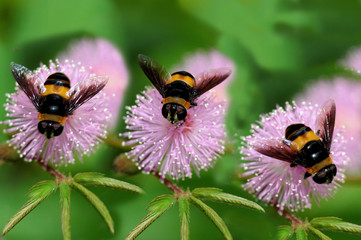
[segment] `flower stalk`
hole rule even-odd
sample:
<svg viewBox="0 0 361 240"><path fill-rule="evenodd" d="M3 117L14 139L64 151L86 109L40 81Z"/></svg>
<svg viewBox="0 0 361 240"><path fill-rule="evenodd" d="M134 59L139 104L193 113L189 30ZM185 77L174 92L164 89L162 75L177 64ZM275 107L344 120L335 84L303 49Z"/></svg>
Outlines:
<svg viewBox="0 0 361 240"><path fill-rule="evenodd" d="M294 215L288 211L284 209L282 210L281 210L276 207L276 210L283 216L293 224L294 228L298 228L296 227L303 224L302 220L301 220Z"/></svg>
<svg viewBox="0 0 361 240"><path fill-rule="evenodd" d="M66 178L64 175L55 169L46 162L44 162L39 158L35 161L43 167L43 169L53 176L54 178L60 181Z"/></svg>
<svg viewBox="0 0 361 240"><path fill-rule="evenodd" d="M172 182L166 178L165 178L158 173L160 172L155 172L154 175L156 177L169 189L173 192L178 196L184 194L185 192L184 190L180 188Z"/></svg>

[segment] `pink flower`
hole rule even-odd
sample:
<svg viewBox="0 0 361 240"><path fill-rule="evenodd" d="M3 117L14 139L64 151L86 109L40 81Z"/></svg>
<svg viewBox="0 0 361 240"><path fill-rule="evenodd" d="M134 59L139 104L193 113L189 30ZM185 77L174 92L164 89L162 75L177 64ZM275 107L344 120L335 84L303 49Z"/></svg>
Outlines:
<svg viewBox="0 0 361 240"><path fill-rule="evenodd" d="M356 174L360 173L361 165L361 97L361 83L341 78L336 78L331 81L324 80L320 80L314 83L308 88L297 96L296 97L297 102L305 101L314 103L320 105L328 99L333 98L336 104L337 108L336 121L335 125L339 128L344 128L343 133L346 143L346 147L345 151L350 158L348 165L346 167L347 173Z"/></svg>
<svg viewBox="0 0 361 240"><path fill-rule="evenodd" d="M67 51L64 52L59 55L59 59L62 60L71 59L76 62L80 61L83 66L90 67L89 71L97 75L108 76L109 80L103 91L109 96L109 111L113 118L108 122L108 126L110 129L114 128L118 118L120 108L125 90L128 84L128 72L123 59L116 47L106 40L99 38L94 39L83 39L72 43Z"/></svg>
<svg viewBox="0 0 361 240"><path fill-rule="evenodd" d="M39 133L38 126L39 120L38 115L38 111L24 91L16 87L15 93L7 95L7 102L5 106L9 119L3 122L9 126L6 132L13 133L12 137L9 141L9 145L14 146L19 152L22 157L29 161L40 158L45 163L50 162L56 164L63 164L74 163L74 155L81 159L83 154L88 155L95 150L95 146L99 143L101 137L106 137L106 132L105 128L110 117L110 113L107 109L107 105L108 101L105 94L101 92L74 110L66 119L62 133L58 136L53 137L49 139L43 134ZM31 75L30 80L34 82L36 87L42 91L45 90L44 83L48 76L57 72L63 72L70 80L71 87L69 91L76 90L76 94L81 92L86 89L91 85L96 86L100 84L105 84L103 80L95 75L90 73L88 68L70 61L61 62L57 61L54 62L50 61L49 66L42 65L34 71L28 73Z"/></svg>
<svg viewBox="0 0 361 240"><path fill-rule="evenodd" d="M223 68L227 68L232 69L232 73L227 79L227 81L225 81L214 88L214 94L217 99L222 101L226 100L228 106L230 100L227 92L227 88L233 78L235 70L235 65L232 60L228 58L218 51L217 50L213 50L208 52L201 52L201 51L194 53L196 54L186 56L181 64L173 68L173 72L181 71L186 71L190 73L195 76L199 75L200 73L209 71L214 69Z"/></svg>
<svg viewBox="0 0 361 240"><path fill-rule="evenodd" d="M328 184L318 184L313 181L311 177L304 179L304 175L306 171L304 167L300 166L291 167L290 163L266 156L256 151L253 147L265 141L270 140L281 142L284 137L285 131L288 126L295 123L302 123L314 130L316 118L319 106L303 103L299 106L294 103L290 104L287 103L285 108L279 107L270 113L263 115L257 125L252 125L251 135L243 138L244 143L244 147L241 148L241 152L244 156L243 158L246 162L242 165L245 171L244 176L249 177L248 181L243 187L262 201L276 207L281 215L284 209L295 211L311 208L311 199L314 199L318 204L321 198L326 199L332 196L345 178L344 171L348 158L344 151L345 141L340 130L335 128L330 153L334 163L337 167L337 174L334 178L332 183ZM281 147L288 147L280 143Z"/></svg>
<svg viewBox="0 0 361 240"><path fill-rule="evenodd" d="M361 72L361 47L353 47L349 52L346 58L342 60L341 59L341 64L359 73Z"/></svg>
<svg viewBox="0 0 361 240"><path fill-rule="evenodd" d="M224 104L215 101L211 91L204 94L196 100L197 106L189 108L185 124L172 124L161 115L162 103L162 98L158 91L153 88L149 88L140 95L137 95L136 105L128 108L128 112L125 120L127 127L130 131L121 135L126 136L130 139L125 145L131 145L136 144L128 154L145 173L159 172L162 177L168 176L174 179L192 178L192 169L199 175L200 170L206 170L212 166L216 158L220 156L224 149L223 145L225 137L224 120Z"/></svg>

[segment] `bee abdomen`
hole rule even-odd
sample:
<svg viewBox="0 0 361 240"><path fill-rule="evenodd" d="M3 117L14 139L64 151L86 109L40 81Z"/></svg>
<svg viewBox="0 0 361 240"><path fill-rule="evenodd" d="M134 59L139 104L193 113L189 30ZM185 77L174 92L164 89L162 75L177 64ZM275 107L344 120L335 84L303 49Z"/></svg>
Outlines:
<svg viewBox="0 0 361 240"><path fill-rule="evenodd" d="M291 149L296 152L301 151L302 148L307 144L312 141L317 141L321 139L308 127L303 124L293 124L289 126L288 126L286 130L285 135L286 139L292 141L290 145Z"/></svg>
<svg viewBox="0 0 361 240"><path fill-rule="evenodd" d="M70 98L67 94L70 88L70 81L68 77L64 74L59 72L53 74L48 77L44 84L45 88L45 92L41 93L41 96L47 96L52 94L56 94L67 100Z"/></svg>
<svg viewBox="0 0 361 240"><path fill-rule="evenodd" d="M166 82L165 85L167 85L175 81L182 81L186 83L189 87L193 88L195 84L195 79L192 74L189 73L185 71L178 71L180 72L176 72L171 75L171 79Z"/></svg>
<svg viewBox="0 0 361 240"><path fill-rule="evenodd" d="M181 72L176 72L172 74L170 79L165 83L166 88L167 87L176 83L176 86L180 84L180 82L184 84L180 86L187 86L187 88L192 89L195 85L195 78L189 73L185 71L179 71Z"/></svg>
<svg viewBox="0 0 361 240"><path fill-rule="evenodd" d="M311 129L303 124L293 124L288 126L285 132L285 138L291 141L295 140L298 137L303 135L309 131L313 131Z"/></svg>
<svg viewBox="0 0 361 240"><path fill-rule="evenodd" d="M60 72L55 72L57 73L52 74L49 76L44 84L46 85L47 84L46 82L54 80L56 81L60 80L60 81L64 82L65 85L67 83L69 86L70 88L70 81L68 77L64 74Z"/></svg>

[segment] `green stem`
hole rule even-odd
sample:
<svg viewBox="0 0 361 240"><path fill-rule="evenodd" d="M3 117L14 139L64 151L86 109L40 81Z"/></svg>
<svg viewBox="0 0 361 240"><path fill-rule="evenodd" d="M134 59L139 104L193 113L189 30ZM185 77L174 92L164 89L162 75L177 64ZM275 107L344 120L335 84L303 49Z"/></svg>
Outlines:
<svg viewBox="0 0 361 240"><path fill-rule="evenodd" d="M18 160L19 160L19 154L11 147L10 147L6 144L1 144L0 147L0 158L4 163L7 162L14 162Z"/></svg>
<svg viewBox="0 0 361 240"><path fill-rule="evenodd" d="M227 140L224 146L225 146L224 154L235 154L237 150L237 148L234 143L233 141Z"/></svg>
<svg viewBox="0 0 361 240"><path fill-rule="evenodd" d="M249 178L250 180L250 177L247 177L243 176L244 171L241 169L239 168L235 170L233 175L233 179L238 180L244 183L246 183Z"/></svg>
<svg viewBox="0 0 361 240"><path fill-rule="evenodd" d="M6 163L6 162L19 160L20 159L19 156L15 150L7 145L8 144L3 144L1 145L0 146L0 166ZM57 179L63 179L66 177L65 176L46 163L42 162L41 158L40 157L35 161L39 164L48 172ZM44 146L45 149L47 143Z"/></svg>
<svg viewBox="0 0 361 240"><path fill-rule="evenodd" d="M105 142L103 143L107 144L109 146L119 149L120 149L124 152L130 151L131 150L131 146L124 146L125 139L117 136L117 135L110 133L109 133L106 138L101 139Z"/></svg>

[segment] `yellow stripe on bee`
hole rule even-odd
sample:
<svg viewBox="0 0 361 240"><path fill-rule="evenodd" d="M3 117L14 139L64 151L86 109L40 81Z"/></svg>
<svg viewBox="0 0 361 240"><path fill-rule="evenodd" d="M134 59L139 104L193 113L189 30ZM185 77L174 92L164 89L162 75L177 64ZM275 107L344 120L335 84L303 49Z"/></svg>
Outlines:
<svg viewBox="0 0 361 240"><path fill-rule="evenodd" d="M61 116L53 114L41 113L38 114L38 119L41 121L45 120L52 121L59 123L62 125L64 124L67 118L66 116Z"/></svg>
<svg viewBox="0 0 361 240"><path fill-rule="evenodd" d="M183 106L187 109L191 106L190 102L183 99L184 98L174 97L170 97L172 96L165 98L162 100L162 104L172 103L176 103Z"/></svg>
<svg viewBox="0 0 361 240"><path fill-rule="evenodd" d="M308 172L312 175L318 172L319 171L323 168L332 164L332 159L330 156L326 158L320 162L316 164L311 167L306 168L307 172Z"/></svg>
<svg viewBox="0 0 361 240"><path fill-rule="evenodd" d="M42 95L40 96L47 96L45 95L55 94L59 95L65 99L68 100L69 98L66 93L69 91L69 88L64 86L60 86L53 84L48 84L43 86L45 86L45 92L40 94Z"/></svg>
<svg viewBox="0 0 361 240"><path fill-rule="evenodd" d="M311 130L302 135L297 137L296 139L291 142L290 146L291 150L296 152L300 151L305 144L313 140L320 140L320 138Z"/></svg>
<svg viewBox="0 0 361 240"><path fill-rule="evenodd" d="M164 84L167 85L175 81L179 80L183 81L188 84L191 88L193 88L195 84L195 80L191 77L186 75L176 74L175 74L171 76L171 79L170 79Z"/></svg>

